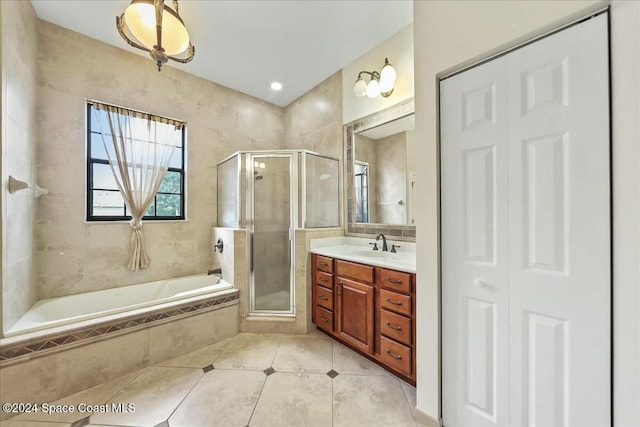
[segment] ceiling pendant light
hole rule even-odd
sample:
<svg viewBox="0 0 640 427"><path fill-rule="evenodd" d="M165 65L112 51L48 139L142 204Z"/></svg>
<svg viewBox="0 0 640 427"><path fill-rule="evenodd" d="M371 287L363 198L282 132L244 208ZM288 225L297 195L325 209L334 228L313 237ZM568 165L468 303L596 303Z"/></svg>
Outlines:
<svg viewBox="0 0 640 427"><path fill-rule="evenodd" d="M117 29L120 34L129 45L148 52L155 61L159 72L164 64L170 59L177 62L186 63L193 59L195 52L195 48L190 41L188 32L179 14L178 0L173 0L173 8L164 4L164 0L133 0L121 16L116 17Z"/></svg>
<svg viewBox="0 0 640 427"><path fill-rule="evenodd" d="M370 98L374 98L380 95L387 97L392 94L397 76L396 71L385 57L385 63L380 72L374 71L370 72L366 71L359 72L354 87L354 95L358 97L362 97L366 95ZM363 74L371 76L368 83L362 78Z"/></svg>

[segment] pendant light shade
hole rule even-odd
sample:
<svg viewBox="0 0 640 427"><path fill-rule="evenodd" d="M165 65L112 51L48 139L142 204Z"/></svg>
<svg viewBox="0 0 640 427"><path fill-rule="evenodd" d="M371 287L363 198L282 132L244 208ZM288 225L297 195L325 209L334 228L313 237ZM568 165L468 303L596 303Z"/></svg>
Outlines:
<svg viewBox="0 0 640 427"><path fill-rule="evenodd" d="M164 4L164 0L133 0L121 16L116 18L117 27L120 34L128 44L139 49L147 51L156 62L159 72L162 65L170 59L177 62L185 63L191 61L195 53L195 49L190 41L189 34L179 14L177 0L173 0L173 8Z"/></svg>

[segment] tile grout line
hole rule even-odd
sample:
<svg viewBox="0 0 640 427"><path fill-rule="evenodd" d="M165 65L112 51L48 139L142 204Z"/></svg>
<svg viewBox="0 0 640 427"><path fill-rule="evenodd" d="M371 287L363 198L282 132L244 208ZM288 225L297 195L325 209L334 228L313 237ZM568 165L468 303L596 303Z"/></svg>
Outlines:
<svg viewBox="0 0 640 427"><path fill-rule="evenodd" d="M198 379L181 400L178 404L168 416L166 420L168 424L169 420L177 410L184 402L191 393L195 388L202 380L208 372L203 372L199 379ZM217 354L211 364L215 368L214 363L226 348L229 343L226 343L221 351L217 353ZM198 370L203 371L203 367ZM199 369L197 368L188 368L191 369ZM196 351L198 350L193 350Z"/></svg>
<svg viewBox="0 0 640 427"><path fill-rule="evenodd" d="M206 373L202 371L202 369L199 370L203 373L202 374L194 384L184 396L171 412L167 417L165 421L166 421L168 425L168 422L171 417L182 404L190 394L193 390L202 380L206 374Z"/></svg>
<svg viewBox="0 0 640 427"><path fill-rule="evenodd" d="M263 384L251 414L249 420L246 426L250 426L252 418L253 418L256 409L261 397L267 381L268 380L270 375L265 375L265 380ZM278 346L269 367L273 368L273 363L274 363L280 349L280 344L278 344Z"/></svg>
<svg viewBox="0 0 640 427"><path fill-rule="evenodd" d="M126 383L106 399L105 404L112 400L114 398L123 390L139 377L149 366L148 366L141 369ZM91 418L95 413L96 412L92 412L88 417L88 424L91 424Z"/></svg>
<svg viewBox="0 0 640 427"><path fill-rule="evenodd" d="M332 415L332 424L331 422L332 427L335 425L335 396L334 385L335 377L331 379L332 389L331 401ZM331 347L332 345L332 371L337 372L334 365L335 363L334 347L334 343L332 342Z"/></svg>
<svg viewBox="0 0 640 427"><path fill-rule="evenodd" d="M265 380L260 390L260 392L253 408L251 414L247 423L247 426L250 426L251 422L260 399L262 395L262 393L266 385L267 379L268 381L269 376L265 374Z"/></svg>

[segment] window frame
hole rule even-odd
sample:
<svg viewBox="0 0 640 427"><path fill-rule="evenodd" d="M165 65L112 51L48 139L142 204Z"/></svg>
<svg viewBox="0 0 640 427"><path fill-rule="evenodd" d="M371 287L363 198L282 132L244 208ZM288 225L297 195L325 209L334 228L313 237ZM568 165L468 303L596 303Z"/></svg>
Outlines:
<svg viewBox="0 0 640 427"><path fill-rule="evenodd" d="M363 195L366 194L366 203L362 203L360 207L362 217L362 221L358 221L357 212L357 201L356 204L356 208L354 214L354 223L369 223L370 212L369 193L369 176L370 166L368 162L354 160L354 170L356 165L364 167L364 172L354 175L354 192L360 190L360 198L361 202L365 201ZM358 180L358 175L360 175L359 179L360 185L355 181ZM365 183L366 181L366 185L362 185Z"/></svg>
<svg viewBox="0 0 640 427"><path fill-rule="evenodd" d="M93 191L112 191L119 192L119 190L96 188L93 187L93 164L101 164L109 166L109 160L101 159L92 157L91 148L91 134L101 135L99 132L92 132L91 127L93 103L87 100L86 107L86 181L85 185L86 197L86 207L85 218L87 222L117 222L130 221L132 217L126 214L127 208L125 203L123 209L123 215L119 216L92 215L93 203ZM181 221L186 220L186 166L185 162L186 158L186 122L181 131L181 168L169 167L167 172L176 172L180 174L180 193L160 192L159 190L154 197L154 202L151 204L157 208L157 194L180 195L180 215L172 216L144 215L142 221Z"/></svg>

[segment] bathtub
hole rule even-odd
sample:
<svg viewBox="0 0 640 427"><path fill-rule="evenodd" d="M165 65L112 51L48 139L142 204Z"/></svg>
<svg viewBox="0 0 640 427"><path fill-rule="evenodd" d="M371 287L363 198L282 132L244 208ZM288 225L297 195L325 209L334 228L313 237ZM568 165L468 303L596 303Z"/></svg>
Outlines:
<svg viewBox="0 0 640 427"><path fill-rule="evenodd" d="M152 311L161 310L215 296L222 296L236 292L233 286L216 275L196 275L189 276L84 293L39 301L8 330L4 332L3 344L8 344L16 338L32 340L40 336L58 334L97 323L111 322Z"/></svg>
<svg viewBox="0 0 640 427"><path fill-rule="evenodd" d="M0 377L9 384L28 384L30 380L32 387L0 387L0 402L51 402L110 380L237 335L239 331L239 290L217 276L197 275L43 300L36 303L0 340ZM0 413L0 421L10 415Z"/></svg>

